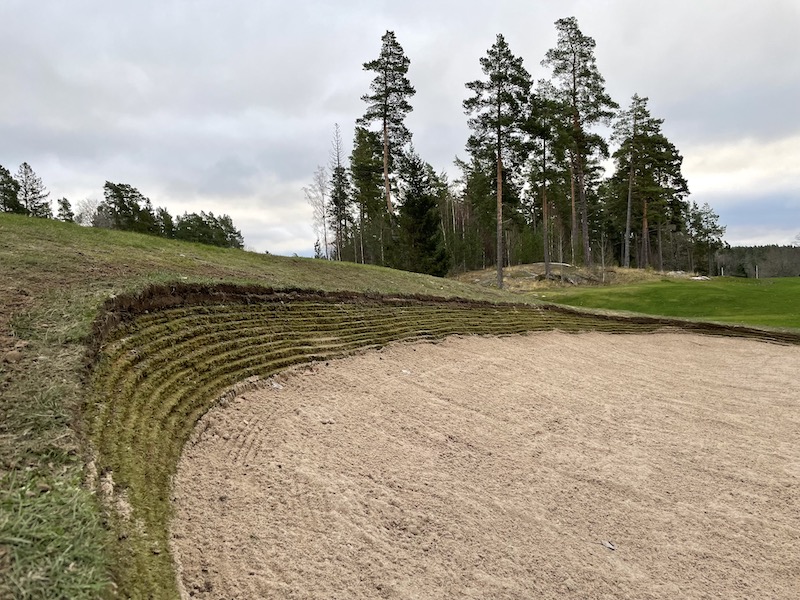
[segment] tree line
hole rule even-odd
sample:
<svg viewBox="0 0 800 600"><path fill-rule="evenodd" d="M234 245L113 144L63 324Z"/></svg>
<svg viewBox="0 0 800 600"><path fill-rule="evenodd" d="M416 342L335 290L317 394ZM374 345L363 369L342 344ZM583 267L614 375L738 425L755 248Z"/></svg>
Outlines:
<svg viewBox="0 0 800 600"><path fill-rule="evenodd" d="M503 265L543 261L548 275L552 261L587 265L615 265L708 272L716 268L715 253L723 247L724 228L710 206L688 202L689 187L681 171L683 157L662 131L663 120L651 115L647 98L634 94L624 110L608 95L594 56L595 41L582 33L574 16L556 21L557 43L540 61L550 76L535 81L501 33L479 62L484 77L467 83L463 107L470 129L465 158L455 160L460 176L451 182L417 154L404 118L412 111L411 100L416 91L408 78L409 60L392 30L383 34L379 56L362 67L376 75L363 99L366 113L356 121L352 149L346 157L338 124L335 128L329 165L318 168L305 192L314 213L318 257L383 265L440 275L450 270L470 270L496 265L498 286L502 286ZM601 162L612 157L614 172L606 177Z"/></svg>
<svg viewBox="0 0 800 600"><path fill-rule="evenodd" d="M163 207L154 208L150 199L131 185L106 181L103 189L105 198L101 201L83 200L74 210L69 200L64 197L57 200L57 212L55 216L58 220L77 223L82 225L148 234L167 238L232 248L243 248L243 237L228 215L215 216L212 212L188 213L174 217ZM15 177L0 164L0 212L21 214L41 218L54 218L49 194L41 179L33 170L26 161L19 168Z"/></svg>
<svg viewBox="0 0 800 600"><path fill-rule="evenodd" d="M717 270L727 276L755 278L778 277L800 277L800 235L799 233L793 246L782 246L774 245L743 247L733 247L724 249L716 256Z"/></svg>

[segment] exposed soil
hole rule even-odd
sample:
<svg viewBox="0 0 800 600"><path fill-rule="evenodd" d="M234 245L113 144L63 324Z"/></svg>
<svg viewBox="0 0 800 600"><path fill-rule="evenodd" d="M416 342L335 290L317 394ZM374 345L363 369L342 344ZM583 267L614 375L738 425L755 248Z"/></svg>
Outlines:
<svg viewBox="0 0 800 600"><path fill-rule="evenodd" d="M682 272L663 272L610 266L603 268L599 265L593 268L588 268L567 263L551 262L549 274L546 274L545 262L538 262L504 267L504 290L525 293L555 287L618 284L622 284L649 281L658 281L666 277L684 278L691 276ZM457 274L454 278L462 282L488 287L496 286L496 267Z"/></svg>
<svg viewBox="0 0 800 600"><path fill-rule="evenodd" d="M442 342L399 345L291 372L263 390L250 392L205 415L185 451L175 479L172 546L186 598L348 598L796 598L800 592L800 366L800 349L747 340L672 333L647 335L567 334L553 332L502 338L449 338Z"/></svg>

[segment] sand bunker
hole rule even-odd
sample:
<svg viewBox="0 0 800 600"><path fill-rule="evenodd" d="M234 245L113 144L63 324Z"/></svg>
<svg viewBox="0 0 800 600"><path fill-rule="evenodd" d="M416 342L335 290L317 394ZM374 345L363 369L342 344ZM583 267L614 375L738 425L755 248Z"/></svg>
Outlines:
<svg viewBox="0 0 800 600"><path fill-rule="evenodd" d="M295 371L277 380L276 386L250 393L208 413L180 462L174 493L173 547L185 596L200 598L632 598L797 598L800 586L800 349L742 340L678 334L627 335L547 333L505 338L450 338L438 344L401 345Z"/></svg>

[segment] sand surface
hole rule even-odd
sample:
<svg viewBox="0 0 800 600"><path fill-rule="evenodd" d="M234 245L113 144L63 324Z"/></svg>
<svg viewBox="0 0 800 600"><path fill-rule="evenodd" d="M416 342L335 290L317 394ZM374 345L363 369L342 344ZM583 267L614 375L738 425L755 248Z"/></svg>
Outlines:
<svg viewBox="0 0 800 600"><path fill-rule="evenodd" d="M800 348L676 333L648 335L569 334L551 333L501 338L450 338L438 344L399 345L291 372L266 389L250 392L205 416L184 453L175 481L172 543L185 598L408 598L518 598L800 598Z"/></svg>

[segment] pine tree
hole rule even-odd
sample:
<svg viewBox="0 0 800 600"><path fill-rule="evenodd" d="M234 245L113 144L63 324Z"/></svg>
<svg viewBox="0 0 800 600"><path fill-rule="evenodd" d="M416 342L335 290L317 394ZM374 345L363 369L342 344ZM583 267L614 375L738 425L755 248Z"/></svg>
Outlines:
<svg viewBox="0 0 800 600"><path fill-rule="evenodd" d="M58 219L65 222L74 222L75 216L70 203L66 197L61 197L63 198L57 200L58 209L57 216Z"/></svg>
<svg viewBox="0 0 800 600"><path fill-rule="evenodd" d="M663 120L652 117L647 106L647 99L634 94L629 108L621 113L614 127L613 139L621 145L614 155L617 167L612 180L620 192L625 191L625 232L623 236L622 262L625 267L630 266L630 245L633 210L637 211L642 223L638 264L641 269L651 264L651 247L650 240L651 224L655 223L658 237L659 268L663 268L662 243L662 230L666 224L678 228L684 226L686 206L683 199L688 193L688 186L681 172L682 158L676 148L664 135L661 128Z"/></svg>
<svg viewBox="0 0 800 600"><path fill-rule="evenodd" d="M137 215L137 223L135 229L136 232L154 235L160 235L160 225L157 218L155 210L149 198L144 198L144 200Z"/></svg>
<svg viewBox="0 0 800 600"><path fill-rule="evenodd" d="M48 218L52 218L52 210L49 199L49 193L44 186L40 177L35 173L27 162L23 162L20 166L16 178L19 184L18 200L24 207L28 215L35 217Z"/></svg>
<svg viewBox="0 0 800 600"><path fill-rule="evenodd" d="M104 202L97 212L104 212L110 220L112 228L127 231L134 231L142 233L154 233L155 223L155 217L150 206L150 215L143 215L149 205L149 200L137 189L129 184L106 182L104 186Z"/></svg>
<svg viewBox="0 0 800 600"><path fill-rule="evenodd" d="M243 239L240 231L235 228L231 219L227 214L217 217L211 212L207 213L201 211L200 214L192 213L177 217L174 237L179 240L231 248L243 248Z"/></svg>
<svg viewBox="0 0 800 600"><path fill-rule="evenodd" d="M19 198L19 183L11 174L7 169L0 165L0 212L26 214L26 210Z"/></svg>
<svg viewBox="0 0 800 600"><path fill-rule="evenodd" d="M597 68L594 53L595 41L581 32L575 17L560 19L555 23L558 35L557 46L548 51L542 65L551 67L563 100L571 109L571 130L572 160L578 195L578 207L580 211L584 259L586 265L591 266L592 260L589 236L588 209L586 193L586 167L589 154L596 149L607 153L607 148L602 138L589 132L591 127L599 123L608 123L618 105L607 95L604 88L605 82Z"/></svg>
<svg viewBox="0 0 800 600"><path fill-rule="evenodd" d="M474 95L463 102L465 113L471 115L468 123L473 132L468 141L468 151L473 155L491 150L495 155L496 177L496 257L498 287L503 288L503 203L504 199L503 184L504 178L519 168L524 159L523 110L526 105L531 86L531 77L522 64L522 59L513 55L503 36L498 34L495 43L480 61L482 70L487 79L469 82L465 85Z"/></svg>
<svg viewBox="0 0 800 600"><path fill-rule="evenodd" d="M240 230L236 228L230 216L225 213L216 219L216 226L222 234L220 237L222 243L218 244L228 248L244 249L244 240Z"/></svg>
<svg viewBox="0 0 800 600"><path fill-rule="evenodd" d="M659 258L659 268L663 270L663 253L662 233L666 225L671 230L684 230L688 205L686 198L689 194L688 184L682 173L682 166L683 158L675 146L662 134L654 138L655 146L655 160L652 168L653 176L657 193L654 204L655 211L653 222L656 226ZM643 226L643 232L647 231Z"/></svg>
<svg viewBox="0 0 800 600"><path fill-rule="evenodd" d="M659 133L663 120L653 119L647 107L648 98L643 98L635 94L632 98L630 107L625 111L621 111L615 124L612 139L620 143L620 147L614 155L618 160L623 162L627 157L628 165L628 182L625 225L623 259L623 267L630 267L630 249L631 227L633 196L637 166L644 152L645 140Z"/></svg>
<svg viewBox="0 0 800 600"><path fill-rule="evenodd" d="M175 231L175 224L173 218L166 208L160 207L155 210L155 220L158 233L161 237L170 239L174 237Z"/></svg>
<svg viewBox="0 0 800 600"><path fill-rule="evenodd" d="M438 276L445 276L450 267L450 257L445 246L442 233L441 220L436 194L438 179L431 166L423 161L412 148L402 161L401 176L401 196L402 202L399 213L400 235L400 244L396 251L396 266L406 270Z"/></svg>
<svg viewBox="0 0 800 600"><path fill-rule="evenodd" d="M395 160L401 156L405 145L411 141L411 134L404 123L405 116L413 110L408 99L416 93L407 76L410 61L405 55L393 31L387 31L382 38L382 47L378 58L363 64L363 69L377 74L370 87L372 93L363 96L362 100L367 103L368 107L363 117L357 121L359 126L367 126L376 120L380 123L382 132L384 192L388 214L393 214L391 195L390 174Z"/></svg>
<svg viewBox="0 0 800 600"><path fill-rule="evenodd" d="M550 81L539 80L535 93L531 93L526 130L532 138L529 172L530 176L530 191L534 195L533 202L538 198L541 206L543 255L545 266L545 275L550 276L550 249L551 245L550 234L553 212L552 208L553 189L557 188L557 182L564 178L566 170L565 166L568 128L563 127L568 107L558 98L558 94Z"/></svg>
<svg viewBox="0 0 800 600"><path fill-rule="evenodd" d="M356 262L377 264L383 252L383 233L387 219L386 206L381 200L383 176L381 141L379 135L362 127L355 127L354 143L350 158L350 174L354 201L358 215L358 239L354 241L357 251Z"/></svg>

